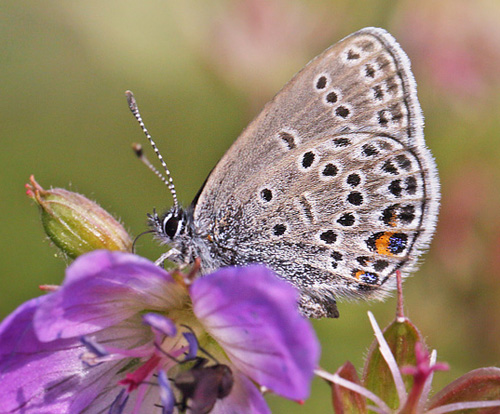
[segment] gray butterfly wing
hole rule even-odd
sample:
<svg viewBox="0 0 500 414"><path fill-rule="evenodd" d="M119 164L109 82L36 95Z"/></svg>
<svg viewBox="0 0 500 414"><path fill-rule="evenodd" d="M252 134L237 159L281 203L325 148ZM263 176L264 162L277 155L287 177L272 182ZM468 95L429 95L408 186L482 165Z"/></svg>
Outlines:
<svg viewBox="0 0 500 414"><path fill-rule="evenodd" d="M423 134L423 120L409 60L394 38L382 29L366 28L351 35L328 49L312 61L285 86L240 136L211 173L194 207L194 223L203 246L199 251L206 271L225 265L266 264L301 290L301 311L309 317L337 316L335 297L381 298L395 286L395 271L400 270L404 275L413 270L420 254L427 246L434 232L439 200L439 184L433 159L425 145Z"/></svg>

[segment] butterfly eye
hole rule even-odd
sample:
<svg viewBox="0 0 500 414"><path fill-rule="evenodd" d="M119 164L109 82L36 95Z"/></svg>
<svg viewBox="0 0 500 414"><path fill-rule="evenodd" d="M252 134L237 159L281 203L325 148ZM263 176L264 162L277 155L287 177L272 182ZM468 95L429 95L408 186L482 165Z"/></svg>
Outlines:
<svg viewBox="0 0 500 414"><path fill-rule="evenodd" d="M183 219L181 215L177 215L174 213L170 213L163 219L163 231L170 239L174 239L180 232L181 228L182 230Z"/></svg>

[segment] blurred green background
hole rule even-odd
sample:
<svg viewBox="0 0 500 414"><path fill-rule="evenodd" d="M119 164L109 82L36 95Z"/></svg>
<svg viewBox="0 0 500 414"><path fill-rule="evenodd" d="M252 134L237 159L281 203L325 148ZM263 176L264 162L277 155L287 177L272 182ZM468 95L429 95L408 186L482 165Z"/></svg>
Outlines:
<svg viewBox="0 0 500 414"><path fill-rule="evenodd" d="M259 109L305 64L329 45L365 26L383 26L395 36L411 58L426 122L426 140L436 159L442 183L442 208L436 236L422 268L405 285L407 313L426 336L428 345L438 350L438 359L450 362L451 371L435 375L435 390L472 368L500 364L500 4L497 0L387 1L169 1L4 1L0 2L1 214L1 246L0 314L2 318L24 301L38 294L38 284L61 282L66 264L44 236L35 206L25 195L24 185L32 173L43 187L62 187L84 193L121 219L135 236L145 229L145 213L170 206L171 199L165 188L132 154L130 143L146 141L128 110L123 91L133 90L147 124L174 175L180 199L187 206L210 170ZM394 317L395 299L383 303L341 303L341 319L315 321L323 346L322 367L332 372L348 359L361 368L362 358L373 337L365 311L370 309L383 327ZM316 379L311 398L304 407L275 397L268 398L274 412L331 412L328 387ZM138 253L155 259L161 250L146 236L140 240Z"/></svg>

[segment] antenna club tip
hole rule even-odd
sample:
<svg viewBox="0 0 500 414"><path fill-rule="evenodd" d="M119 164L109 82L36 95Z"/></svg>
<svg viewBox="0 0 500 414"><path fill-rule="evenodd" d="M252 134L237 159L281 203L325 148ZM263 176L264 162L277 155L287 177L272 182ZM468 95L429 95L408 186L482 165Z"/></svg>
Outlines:
<svg viewBox="0 0 500 414"><path fill-rule="evenodd" d="M133 111L137 106L135 98L133 94L130 90L128 90L124 92L129 106Z"/></svg>
<svg viewBox="0 0 500 414"><path fill-rule="evenodd" d="M134 152L139 158L143 156L143 149L142 145L137 143L133 143L132 146L132 148Z"/></svg>

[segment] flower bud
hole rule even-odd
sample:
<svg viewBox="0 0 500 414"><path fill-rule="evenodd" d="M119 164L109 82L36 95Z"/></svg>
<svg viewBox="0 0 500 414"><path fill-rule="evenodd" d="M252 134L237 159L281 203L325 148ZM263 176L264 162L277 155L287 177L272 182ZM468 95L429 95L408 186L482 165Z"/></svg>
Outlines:
<svg viewBox="0 0 500 414"><path fill-rule="evenodd" d="M107 212L94 202L79 194L59 188L45 190L35 181L34 176L30 176L30 183L26 185L27 195L35 201L40 207L42 224L46 233L55 245L59 247L68 257L75 258L90 251L100 249L115 250L130 252L132 248L132 238L125 230L122 225Z"/></svg>

